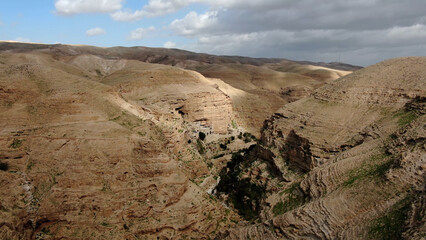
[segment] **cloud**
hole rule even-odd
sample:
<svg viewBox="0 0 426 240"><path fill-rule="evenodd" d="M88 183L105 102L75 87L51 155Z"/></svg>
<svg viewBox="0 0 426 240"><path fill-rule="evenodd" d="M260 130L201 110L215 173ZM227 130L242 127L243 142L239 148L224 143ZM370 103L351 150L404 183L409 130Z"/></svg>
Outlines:
<svg viewBox="0 0 426 240"><path fill-rule="evenodd" d="M399 1L377 0L372 1L364 0L349 1L331 0L320 3L314 0L255 0L251 1L233 0L221 0L213 1L199 1L208 4L209 10L203 13L190 12L182 18L173 20L169 26L175 35L193 39L196 43L185 46L187 50L217 54L227 54L260 57L281 57L300 60L336 61L339 55L350 56L354 54L352 58L341 59L352 64L367 65L382 60L386 57L405 54L416 55L426 52L426 16L423 9L426 9L426 1L418 0L412 0L409 5Z"/></svg>
<svg viewBox="0 0 426 240"><path fill-rule="evenodd" d="M86 31L86 35L89 36L96 36L105 34L107 32L103 29L98 27L94 28L93 28Z"/></svg>
<svg viewBox="0 0 426 240"><path fill-rule="evenodd" d="M116 11L122 9L122 4L125 0L56 0L55 3L56 13L63 15L73 15L83 13L107 13Z"/></svg>
<svg viewBox="0 0 426 240"><path fill-rule="evenodd" d="M176 43L171 41L166 41L168 42L164 43L163 47L166 48L175 48L176 47Z"/></svg>
<svg viewBox="0 0 426 240"><path fill-rule="evenodd" d="M15 39L15 41L20 42L27 42L27 43L31 42L31 40L27 38L21 37L19 37Z"/></svg>
<svg viewBox="0 0 426 240"><path fill-rule="evenodd" d="M187 45L185 48L192 51L201 52L207 52L222 55L239 55L259 57L282 57L297 60L328 61L337 61L342 54L343 56L342 61L360 65L368 65L388 58L400 56L418 55L425 52L426 48L426 43L424 40L426 36L426 25L416 25L405 27L396 27L380 30L362 30L358 31L340 30L303 30L299 31L291 30L276 30L260 31L248 33L239 33L215 34L199 36L195 44Z"/></svg>
<svg viewBox="0 0 426 240"><path fill-rule="evenodd" d="M155 31L155 27L151 26L151 27L144 29L145 28L140 28L133 30L130 34L128 38L128 40L141 40L145 38L148 33Z"/></svg>
<svg viewBox="0 0 426 240"><path fill-rule="evenodd" d="M272 8L277 5L282 4L283 0L253 0L249 1L245 0L149 0L148 4L144 5L142 9L138 10L133 10L128 9L124 10L120 10L110 15L114 20L121 21L136 21L145 18L156 17L161 16L175 12L191 4L198 3L207 5L213 9L237 8L244 7L251 7L256 8L260 6L266 6Z"/></svg>
<svg viewBox="0 0 426 240"><path fill-rule="evenodd" d="M144 6L141 10L132 11L128 9L126 10L120 10L110 15L114 20L121 21L134 21L149 17L156 17L161 16L172 13L178 10L183 7L184 7L193 2L196 2L196 0L150 0L148 4Z"/></svg>
<svg viewBox="0 0 426 240"><path fill-rule="evenodd" d="M207 29L217 24L218 24L217 19L217 11L211 11L204 14L200 14L200 15L195 12L191 12L186 15L183 19L179 19L175 20L171 23L171 27L177 34L182 35L197 35L201 33L203 29Z"/></svg>
<svg viewBox="0 0 426 240"><path fill-rule="evenodd" d="M154 0L148 0L146 4L139 9L123 9L124 0L55 0L55 6L58 13L66 15L88 12L101 12L110 14L112 19L118 21L136 21L146 18L157 18L181 10L190 5L204 6L207 10L203 12L189 12L181 18L171 21L167 29L172 31L173 35L190 39L192 43L182 47L188 50L218 54L228 54L258 57L281 57L300 60L325 61L336 60L336 56L355 56L341 59L352 64L367 65L391 56L416 55L426 52L425 34L426 18L426 0L410 0L410 5L403 1L391 0L355 0L351 1L333 0L324 1L310 0ZM128 37L129 40L141 40L154 30L140 28L132 31Z"/></svg>
<svg viewBox="0 0 426 240"><path fill-rule="evenodd" d="M414 24L416 25L405 27L395 27L391 29L387 32L387 37L390 39L395 39L399 40L412 41L416 39L420 39L426 40L426 25L420 24Z"/></svg>

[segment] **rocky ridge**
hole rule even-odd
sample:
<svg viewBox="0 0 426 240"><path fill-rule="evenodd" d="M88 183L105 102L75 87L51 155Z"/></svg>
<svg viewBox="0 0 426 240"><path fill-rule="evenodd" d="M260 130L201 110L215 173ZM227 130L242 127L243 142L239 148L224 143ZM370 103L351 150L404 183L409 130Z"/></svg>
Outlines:
<svg viewBox="0 0 426 240"><path fill-rule="evenodd" d="M424 209L419 208L424 197L425 171L425 99L426 59L413 57L389 60L358 71L329 84L315 91L311 96L285 106L265 122L262 134L262 144L273 153L272 158L288 183L267 195L260 218L263 224L275 230L275 237L287 239L388 239L396 236L414 239L425 234L412 230L424 228ZM259 234L254 224L251 228L233 229L227 238L254 237ZM415 221L409 214L418 214Z"/></svg>
<svg viewBox="0 0 426 240"><path fill-rule="evenodd" d="M387 239L391 236L402 236L407 239L418 239L424 232L424 173L426 166L424 139L425 58L406 58L389 60L361 70L335 81L323 75L314 80L306 76L322 73L324 69L303 69L305 76L287 74L291 71L300 72L300 66L276 60L237 59L267 69L261 72L257 67L237 66L234 58L195 57L208 61L204 69L190 60L182 63L204 72L216 68L228 79L209 78L189 70L128 59L132 50L117 48L105 50L88 46L36 46L32 49L17 49L0 53L0 157L1 167L0 236L7 239L53 239L57 238L90 239L181 239L186 238L249 239ZM265 121L260 140L246 130L241 120L253 114L240 106L261 100L259 93L274 92L290 94L294 99ZM146 56L144 60L178 65L175 57L134 54L132 58ZM284 75L289 76L296 82L310 82L309 87L279 88ZM270 82L264 82L260 76L272 77ZM247 75L252 84L244 87ZM227 71L217 65L225 62ZM295 88L305 89L305 93L297 92ZM311 92L310 96L293 101Z"/></svg>

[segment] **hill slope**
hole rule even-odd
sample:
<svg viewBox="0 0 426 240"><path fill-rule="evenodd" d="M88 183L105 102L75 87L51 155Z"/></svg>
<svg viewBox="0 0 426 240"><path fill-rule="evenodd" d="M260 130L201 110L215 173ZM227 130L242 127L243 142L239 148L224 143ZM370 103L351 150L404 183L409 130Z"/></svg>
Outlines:
<svg viewBox="0 0 426 240"><path fill-rule="evenodd" d="M425 133L426 58L416 58L412 57L389 60L363 69L320 88L310 96L286 105L266 121L262 133L262 151L269 151L269 162L273 162L285 181L276 189L271 190L264 203L264 209L260 217L263 223L278 228L280 233L275 237L283 237L287 239L398 239L403 236L408 239L419 239L424 237L425 229L424 203L426 157L425 146ZM228 238L238 238L248 233L257 236L256 225L232 231ZM250 166L245 171L252 171Z"/></svg>
<svg viewBox="0 0 426 240"><path fill-rule="evenodd" d="M265 119L285 104L296 100L311 93L315 89L330 81L361 68L356 66L341 65L345 71L311 65L315 63L299 63L283 59L272 59L231 56L218 56L196 53L175 49L170 49L139 47L126 48L122 47L102 48L90 46L27 44L12 42L0 42L0 50L12 52L44 52L54 55L59 61L82 55L92 55L108 60L137 60L143 62L175 66L196 71L209 78L219 78L227 84L244 92L232 102L234 110L234 117L236 122L257 136L260 136L260 129ZM333 67L339 68L340 64L332 64Z"/></svg>
<svg viewBox="0 0 426 240"><path fill-rule="evenodd" d="M83 239L181 239L186 238L209 239L388 239L394 236L420 240L425 234L425 121L426 57L392 59L351 73L320 66L306 65L281 59L255 59L236 57L221 57L170 50L138 48L99 48L88 46L17 44L0 43L0 235L2 239L53 239L60 238Z"/></svg>

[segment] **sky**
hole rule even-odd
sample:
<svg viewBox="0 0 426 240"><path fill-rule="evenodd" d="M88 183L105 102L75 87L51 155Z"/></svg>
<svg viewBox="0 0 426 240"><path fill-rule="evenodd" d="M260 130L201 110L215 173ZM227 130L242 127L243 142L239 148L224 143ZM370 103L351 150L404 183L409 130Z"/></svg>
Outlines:
<svg viewBox="0 0 426 240"><path fill-rule="evenodd" d="M322 62L338 61L357 65L366 66L389 58L405 56L426 56L426 0L420 0L292 0L61 0L0 0L0 40L8 40L52 44L56 43L93 45L102 47L123 46L139 46L177 48L191 51L222 55L235 55L255 57L271 57Z"/></svg>

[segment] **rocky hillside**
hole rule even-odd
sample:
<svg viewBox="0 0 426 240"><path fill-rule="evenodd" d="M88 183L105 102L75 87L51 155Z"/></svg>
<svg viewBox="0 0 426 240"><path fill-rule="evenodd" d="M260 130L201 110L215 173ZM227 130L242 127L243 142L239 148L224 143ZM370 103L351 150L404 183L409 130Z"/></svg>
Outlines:
<svg viewBox="0 0 426 240"><path fill-rule="evenodd" d="M168 236L182 237L186 235L199 238L233 226L240 217L215 200L198 183L209 175L209 169L197 149L198 132L215 135L227 133L227 126L231 125L232 107L229 97L218 86L196 73L168 66L143 63L131 60L106 60L90 55L58 60L55 56L46 53L35 52L31 53L1 53L0 58L0 126L1 195L0 210L0 235L2 239L43 239L67 237L78 239L121 239L126 238Z"/></svg>
<svg viewBox="0 0 426 240"><path fill-rule="evenodd" d="M310 96L285 106L265 122L260 147L270 152L268 158L280 172L282 180L273 188L249 177L267 190L267 194L261 200L263 207L259 214L259 218L263 224L251 225L232 230L226 237L233 239L239 239L245 236L261 239L265 231L258 226L265 226L273 231L275 238L298 239L420 239L425 237L425 223L424 206L426 158L425 145L425 130L426 58L416 58L412 57L389 60L358 71L331 83L317 90ZM245 166L244 171L253 173L255 164ZM255 153L253 163L264 158Z"/></svg>
<svg viewBox="0 0 426 240"><path fill-rule="evenodd" d="M234 111L234 118L236 122L258 137L264 120L285 104L299 99L309 94L315 89L330 81L360 69L360 67L342 64L330 64L306 62L298 62L282 59L253 58L233 56L218 56L196 53L175 49L136 47L127 48L123 47L101 48L97 47L80 45L64 45L58 44L52 45L9 42L0 42L0 51L15 52L42 52L54 55L59 61L84 55L96 56L107 62L111 60L136 60L142 62L174 66L190 70L194 70L206 77L219 79L236 89L240 90L239 94L232 99L232 103ZM90 64L86 66L80 66L86 69L91 68L92 71L98 70L100 73L104 73L103 66Z"/></svg>
<svg viewBox="0 0 426 240"><path fill-rule="evenodd" d="M426 58L409 58L393 59L353 72L331 69L329 65L308 65L281 59L256 59L237 57L220 57L175 50L139 48L102 48L79 46L0 43L0 239L301 239L420 239L425 237L425 110Z"/></svg>

